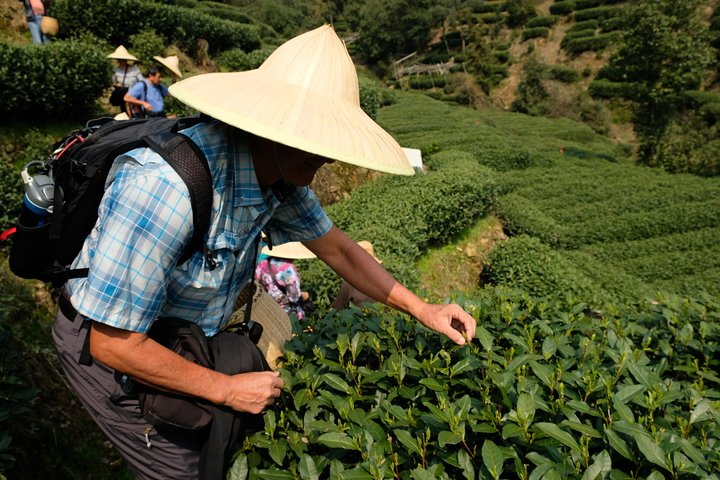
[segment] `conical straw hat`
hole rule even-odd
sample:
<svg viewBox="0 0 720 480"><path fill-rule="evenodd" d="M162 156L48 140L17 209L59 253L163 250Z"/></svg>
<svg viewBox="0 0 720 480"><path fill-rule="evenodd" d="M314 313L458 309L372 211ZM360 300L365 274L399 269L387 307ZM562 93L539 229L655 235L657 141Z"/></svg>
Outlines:
<svg viewBox="0 0 720 480"><path fill-rule="evenodd" d="M154 56L153 58L181 78L184 78L179 68L179 58L175 55L167 57Z"/></svg>
<svg viewBox="0 0 720 480"><path fill-rule="evenodd" d="M127 60L138 61L137 57L131 55L123 45L120 45L113 53L109 54L106 58L122 60Z"/></svg>
<svg viewBox="0 0 720 480"><path fill-rule="evenodd" d="M284 344L293 337L291 322L286 312L262 287L258 286L254 296L251 314L253 321L262 325L263 331L257 345L264 355L271 368L276 369L278 365L278 358L284 355ZM227 325L232 325L244 321L245 305L233 313Z"/></svg>
<svg viewBox="0 0 720 480"><path fill-rule="evenodd" d="M325 25L293 38L282 45L257 69L243 72L206 74L194 76L170 86L170 93L182 102L199 111L235 127L270 140L327 158L393 174L414 175L414 170L397 142L360 109L359 87L355 68L345 46L330 26Z"/></svg>
<svg viewBox="0 0 720 480"><path fill-rule="evenodd" d="M284 244L273 246L271 250L269 246L263 247L261 251L264 254L268 256L287 259L309 259L316 258L316 255L299 242L290 242Z"/></svg>

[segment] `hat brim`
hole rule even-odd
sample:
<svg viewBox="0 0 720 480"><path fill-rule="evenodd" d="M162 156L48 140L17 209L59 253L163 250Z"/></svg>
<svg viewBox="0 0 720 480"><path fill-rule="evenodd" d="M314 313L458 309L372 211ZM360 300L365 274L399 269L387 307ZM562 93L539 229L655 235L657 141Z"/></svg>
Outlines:
<svg viewBox="0 0 720 480"><path fill-rule="evenodd" d="M259 69L244 72L203 74L186 79L171 86L170 93L179 100L199 111L228 124L261 137L323 157L386 173L405 175L414 175L415 171L397 142L377 124L360 108L321 93L279 80Z"/></svg>
<svg viewBox="0 0 720 480"><path fill-rule="evenodd" d="M172 72L178 76L178 77L183 78L183 76L178 67L177 67L169 62L165 58L157 56L154 56L153 59L160 63L167 68Z"/></svg>
<svg viewBox="0 0 720 480"><path fill-rule="evenodd" d="M300 242L290 242L279 245L274 245L272 249L268 246L263 247L261 251L264 254L272 257L288 259L313 259L317 256Z"/></svg>
<svg viewBox="0 0 720 480"><path fill-rule="evenodd" d="M121 60L134 61L138 61L138 58L129 53L125 47L121 45L121 46L117 47L114 52L105 57L109 59Z"/></svg>

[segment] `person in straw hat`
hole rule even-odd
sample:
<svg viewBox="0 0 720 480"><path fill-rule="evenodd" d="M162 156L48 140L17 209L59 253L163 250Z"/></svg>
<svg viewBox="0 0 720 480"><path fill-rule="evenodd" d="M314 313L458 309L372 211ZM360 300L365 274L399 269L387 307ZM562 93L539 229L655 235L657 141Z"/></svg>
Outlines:
<svg viewBox="0 0 720 480"><path fill-rule="evenodd" d="M162 347L146 335L158 316L179 317L196 323L210 337L220 331L233 312L234 300L253 276L257 238L265 231L271 246L298 240L349 282L373 298L414 316L423 324L461 345L475 335L476 321L457 304L428 304L395 280L376 260L333 224L308 186L319 168L335 160L392 174L412 175L414 171L397 142L361 110L356 71L344 44L327 24L286 41L255 71L201 74L171 85L170 92L180 101L206 115L208 120L181 131L205 153L214 182L212 218L203 249L181 265L176 264L193 230L191 204L185 184L161 156L147 147L134 150L116 159L99 210L97 223L71 267L89 269L88 277L69 280L63 295L82 318L90 320L88 329L59 310L52 332L63 369L80 398L139 478L198 479L201 461L198 446L202 439L200 433L171 434L148 425L139 412L137 399L112 396L118 389L114 379L114 370L150 385L200 399L238 412L261 413L279 398L284 383L278 372L268 371L228 375L199 366ZM87 329L93 362L89 367L78 362Z"/></svg>
<svg viewBox="0 0 720 480"><path fill-rule="evenodd" d="M152 58L162 65L167 68L171 75L172 83L176 82L178 78L183 78L183 75L179 67L179 59L177 55L174 55L166 57L155 56Z"/></svg>
<svg viewBox="0 0 720 480"><path fill-rule="evenodd" d="M113 70L112 82L113 86L120 87L128 89L140 81L145 80L138 66L129 62L137 62L139 60L133 55L121 44L110 54L105 57L116 61L117 65Z"/></svg>
<svg viewBox="0 0 720 480"><path fill-rule="evenodd" d="M290 242L271 248L264 246L261 250L261 256L255 270L255 279L265 290L285 311L288 315L295 314L298 320L303 320L305 316L304 305L309 299L309 293L301 290L301 282L299 273L292 260L315 258L315 255L300 242Z"/></svg>

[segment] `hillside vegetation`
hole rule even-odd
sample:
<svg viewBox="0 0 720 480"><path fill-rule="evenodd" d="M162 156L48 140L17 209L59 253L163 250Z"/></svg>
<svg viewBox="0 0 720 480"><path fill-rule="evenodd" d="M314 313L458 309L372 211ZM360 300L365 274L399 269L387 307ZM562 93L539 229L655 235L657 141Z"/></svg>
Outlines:
<svg viewBox="0 0 720 480"><path fill-rule="evenodd" d="M336 163L317 184L331 219L356 239L371 240L385 267L414 290L424 285L422 269L436 250L453 249L480 225L492 225L496 245L466 269L478 273L452 291L438 287L421 293L430 299L459 301L478 321L478 333L469 346L458 348L402 315L374 306L337 312L329 308L341 280L319 262L302 262L299 270L319 309L287 346L287 361L280 372L288 385L279 403L265 415L265 428L238 445L230 479L465 479L487 478L610 480L717 479L720 471L720 246L720 178L718 174L716 67L718 21L717 2L578 0L411 1L278 1L123 0L119 2L55 0L50 11L60 19L61 33L50 45L31 46L17 0L0 0L0 86L5 101L0 105L0 223L12 225L23 193L17 168L45 156L51 143L89 118L110 113L108 53L122 42L147 64L154 55L178 54L184 74L256 68L282 40L324 22L333 22L361 67L362 107L405 146L421 149L427 172L410 178L375 175ZM112 479L132 477L62 381L48 334L58 292L36 282L19 281L7 269L7 245L0 247L0 337L4 346L0 366L0 478ZM646 28L656 28L652 50L642 39ZM179 114L194 113L172 100L167 111Z"/></svg>

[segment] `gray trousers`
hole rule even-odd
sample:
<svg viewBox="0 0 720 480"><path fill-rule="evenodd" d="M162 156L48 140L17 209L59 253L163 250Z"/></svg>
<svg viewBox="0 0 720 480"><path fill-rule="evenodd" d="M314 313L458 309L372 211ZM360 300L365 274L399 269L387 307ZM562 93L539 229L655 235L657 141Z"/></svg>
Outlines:
<svg viewBox="0 0 720 480"><path fill-rule="evenodd" d="M87 331L79 314L75 319L69 319L59 310L53 328L53 336L60 362L69 382L94 420L119 451L138 479L177 480L197 480L202 440L190 434L176 434L158 431L142 418L137 399L124 394L114 378L114 371L95 359L89 367L78 363Z"/></svg>

